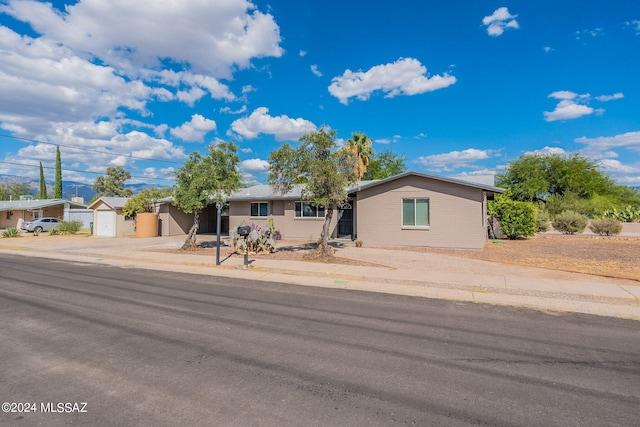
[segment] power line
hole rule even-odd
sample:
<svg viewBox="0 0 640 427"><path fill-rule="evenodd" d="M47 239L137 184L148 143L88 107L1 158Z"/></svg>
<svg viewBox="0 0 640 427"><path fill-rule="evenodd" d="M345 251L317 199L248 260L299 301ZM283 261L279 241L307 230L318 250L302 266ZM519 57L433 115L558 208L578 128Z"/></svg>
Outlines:
<svg viewBox="0 0 640 427"><path fill-rule="evenodd" d="M174 181L175 181L175 178L155 178L147 176L139 176L131 175L131 178L134 178L148 180ZM16 162L0 161L1 164L7 164L17 166L28 167L39 168L39 165L25 164ZM103 175L103 173L90 171L84 171L68 169L60 169L63 171L70 172L83 173L87 173L97 175ZM55 167L47 166L43 166L43 169L55 169Z"/></svg>
<svg viewBox="0 0 640 427"><path fill-rule="evenodd" d="M3 137L16 140L27 143L31 143L51 145L56 146L79 150L89 152L114 156L124 156L132 159L139 160L161 162L175 164L180 164L180 162L170 160L162 159L147 158L124 153L113 152L97 150L87 148L54 143L29 139L6 134L0 134L0 137Z"/></svg>

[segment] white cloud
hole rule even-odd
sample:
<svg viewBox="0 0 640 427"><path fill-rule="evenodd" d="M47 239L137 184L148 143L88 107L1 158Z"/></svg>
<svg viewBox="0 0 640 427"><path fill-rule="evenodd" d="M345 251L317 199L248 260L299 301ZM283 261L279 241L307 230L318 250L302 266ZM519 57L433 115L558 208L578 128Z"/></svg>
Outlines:
<svg viewBox="0 0 640 427"><path fill-rule="evenodd" d="M229 107L224 107L220 108L220 112L223 113L235 115L241 114L247 111L247 107L248 106L244 105L239 109L237 110L233 110Z"/></svg>
<svg viewBox="0 0 640 427"><path fill-rule="evenodd" d="M493 154L492 150L467 149L460 151L453 151L441 154L417 157L416 162L425 166L431 171L437 172L450 171L463 167L469 167L472 163L490 158Z"/></svg>
<svg viewBox="0 0 640 427"><path fill-rule="evenodd" d="M241 162L241 169L246 172L255 173L264 173L268 171L269 167L269 163L265 160L257 158L251 159L245 160Z"/></svg>
<svg viewBox="0 0 640 427"><path fill-rule="evenodd" d="M603 159L598 162L598 164L602 170L609 174L615 175L622 174L638 174L638 178L640 178L640 164L624 164L617 160L611 159Z"/></svg>
<svg viewBox="0 0 640 427"><path fill-rule="evenodd" d="M506 29L518 29L519 25L515 18L519 15L510 15L507 7L500 7L494 11L492 15L486 16L483 18L482 22L486 27L488 35L496 37L502 35Z"/></svg>
<svg viewBox="0 0 640 427"><path fill-rule="evenodd" d="M589 99L590 94L580 95L570 91L558 91L550 94L548 97L558 99L560 101L552 112L543 112L545 121L549 122L553 121L574 119L594 113L594 109L584 104L585 101Z"/></svg>
<svg viewBox="0 0 640 427"><path fill-rule="evenodd" d="M321 77L324 75L318 70L318 66L316 64L312 64L314 65L311 65L311 70L313 74L319 77Z"/></svg>
<svg viewBox="0 0 640 427"><path fill-rule="evenodd" d="M575 139L576 142L586 145L589 150L601 152L618 148L622 148L638 152L640 152L640 131L630 132L613 136L592 138L582 137Z"/></svg>
<svg viewBox="0 0 640 427"><path fill-rule="evenodd" d="M586 115L595 114L600 115L604 113L605 109L595 109L587 105L591 97L591 94L580 94L570 91L557 91L550 94L548 97L560 100L552 112L543 112L545 121L551 122L551 121L575 119ZM606 102L624 98L623 92L619 92L612 95L604 95L596 96L595 100L602 102Z"/></svg>
<svg viewBox="0 0 640 427"><path fill-rule="evenodd" d="M84 121L99 117L116 117L119 107L124 107L144 113L146 109L146 101L152 93L141 81L127 81L116 74L113 68L95 65L77 56L67 48L62 47L51 41L21 36L6 27L0 26L0 51L4 52L0 64L0 97L4 100L0 104L0 121L7 126L16 126L26 132L31 129L32 133L43 132L50 127L49 122Z"/></svg>
<svg viewBox="0 0 640 427"><path fill-rule="evenodd" d="M554 51L554 49L553 48L549 46L545 46L544 48L543 46L543 50L547 53Z"/></svg>
<svg viewBox="0 0 640 427"><path fill-rule="evenodd" d="M559 147L552 147L546 146L541 149L527 152L525 154L529 155L530 154L551 155L560 154L558 155L563 155L567 153L565 150Z"/></svg>
<svg viewBox="0 0 640 427"><path fill-rule="evenodd" d="M640 35L640 20L634 20L630 21L627 21L626 24L627 26L636 32L636 35Z"/></svg>
<svg viewBox="0 0 640 427"><path fill-rule="evenodd" d="M305 134L317 130L316 126L311 122L302 118L292 119L285 115L275 116L269 116L267 107L258 107L250 116L239 119L235 121L231 124L231 128L234 133L244 138L251 139L255 138L262 134L274 135L275 139L279 141L288 140L295 140Z"/></svg>
<svg viewBox="0 0 640 427"><path fill-rule="evenodd" d="M409 58L402 58L393 63L375 66L365 72L346 70L342 76L334 77L328 91L341 102L346 105L351 97L355 97L359 100L368 100L374 91L382 91L387 99L400 95L415 95L448 87L456 82L456 78L446 73L442 75L429 76L426 68L417 59Z"/></svg>
<svg viewBox="0 0 640 427"><path fill-rule="evenodd" d="M204 141L204 136L209 132L216 129L217 126L215 121L206 118L199 114L193 114L190 122L183 123L181 126L170 129L170 134L184 141L195 142L200 142Z"/></svg>
<svg viewBox="0 0 640 427"><path fill-rule="evenodd" d="M2 10L17 19L29 23L35 31L89 56L93 54L105 63L131 73L140 68L156 68L164 58L171 58L178 63L188 63L195 72L203 72L218 77L229 78L233 67L247 68L252 58L268 56L279 57L283 54L279 29L272 15L259 12L253 4L245 0L229 0L221 2L170 0L152 0L141 2L126 0L82 0L62 11L53 8L51 4L32 1L10 1Z"/></svg>
<svg viewBox="0 0 640 427"><path fill-rule="evenodd" d="M381 144L385 145L398 142L402 137L401 135L394 135L390 138L382 138L376 139L372 142L378 143L376 144Z"/></svg>
<svg viewBox="0 0 640 427"><path fill-rule="evenodd" d="M580 31L576 31L576 38L577 40L581 40L585 38L585 36L587 37L594 38L603 35L604 33L603 29L599 28L592 28L594 29L589 29Z"/></svg>
<svg viewBox="0 0 640 427"><path fill-rule="evenodd" d="M621 92L619 92L612 95L601 95L594 98L597 100L603 102L607 102L613 100L621 99L624 98L624 94Z"/></svg>

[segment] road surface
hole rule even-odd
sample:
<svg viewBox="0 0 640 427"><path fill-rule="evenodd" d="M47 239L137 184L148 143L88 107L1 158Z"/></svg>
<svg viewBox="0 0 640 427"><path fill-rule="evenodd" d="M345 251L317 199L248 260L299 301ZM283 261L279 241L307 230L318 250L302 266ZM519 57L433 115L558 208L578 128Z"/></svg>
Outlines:
<svg viewBox="0 0 640 427"><path fill-rule="evenodd" d="M631 321L390 295L257 282L33 258L0 254L0 401L8 403L0 414L0 424L21 426L113 425L319 426L430 425L593 426L612 425L635 426L640 418L640 323Z"/></svg>

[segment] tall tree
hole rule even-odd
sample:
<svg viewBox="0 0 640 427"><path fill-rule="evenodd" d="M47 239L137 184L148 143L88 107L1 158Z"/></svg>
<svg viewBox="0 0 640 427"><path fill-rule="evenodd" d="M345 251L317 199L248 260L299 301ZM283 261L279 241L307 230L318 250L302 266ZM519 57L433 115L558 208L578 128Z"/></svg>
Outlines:
<svg viewBox="0 0 640 427"><path fill-rule="evenodd" d="M372 141L365 133L354 133L351 139L347 140L347 147L356 158L357 162L354 171L359 179L362 179L370 163L370 161L374 154L372 147Z"/></svg>
<svg viewBox="0 0 640 427"><path fill-rule="evenodd" d="M95 180L92 188L97 193L94 199L101 197L130 197L133 193L131 189L125 187L125 182L132 177L131 176L130 172L119 166L117 167L108 167L105 176L98 176Z"/></svg>
<svg viewBox="0 0 640 427"><path fill-rule="evenodd" d="M199 213L212 201L224 201L234 192L240 188L242 177L237 168L239 161L235 144L228 142L209 147L209 153L206 157L197 152L192 153L187 161L177 172L177 181L174 193L174 205L184 212L194 214L193 224L182 247L183 250L196 248L196 234L199 228Z"/></svg>
<svg viewBox="0 0 640 427"><path fill-rule="evenodd" d="M15 182L8 184L0 184L0 200L7 200L11 199L14 200L18 200L21 195L26 195L31 194L31 185L24 183Z"/></svg>
<svg viewBox="0 0 640 427"><path fill-rule="evenodd" d="M520 157L508 165L505 173L497 176L496 185L510 189L513 200L526 201L544 200L551 195L562 196L566 194L574 194L580 198L589 198L597 194L603 194L609 191L615 186L613 180L599 171L597 163L578 154L565 155L555 154L527 154Z"/></svg>
<svg viewBox="0 0 640 427"><path fill-rule="evenodd" d="M43 200L48 198L46 185L42 163L40 161L39 169L40 167L39 186L39 191L37 197L39 199Z"/></svg>
<svg viewBox="0 0 640 427"><path fill-rule="evenodd" d="M362 179L367 180L385 179L386 178L403 173L407 170L407 165L406 167L404 156L396 154L388 150L374 154L376 155L371 160Z"/></svg>
<svg viewBox="0 0 640 427"><path fill-rule="evenodd" d="M62 196L63 191L62 186L62 173L61 160L60 151L59 147L56 147L56 155L55 172L55 176L53 194L53 199L61 199L63 195Z"/></svg>
<svg viewBox="0 0 640 427"><path fill-rule="evenodd" d="M351 151L347 147L337 148L335 141L336 131L329 131L322 129L302 136L299 140L300 145L294 149L287 143L277 150L270 154L270 168L268 178L270 184L274 189L282 194L289 192L297 182L305 184L302 194L304 200L325 208L325 219L322 229L318 248L321 256L332 256L328 243L330 223L333 217L334 206L345 201L348 195L346 189L357 181L356 166L356 159Z"/></svg>

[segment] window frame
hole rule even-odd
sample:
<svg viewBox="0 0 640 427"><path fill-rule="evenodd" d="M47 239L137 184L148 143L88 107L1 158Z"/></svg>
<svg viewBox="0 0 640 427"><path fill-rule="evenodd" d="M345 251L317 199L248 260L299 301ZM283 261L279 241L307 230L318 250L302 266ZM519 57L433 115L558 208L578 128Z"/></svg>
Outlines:
<svg viewBox="0 0 640 427"><path fill-rule="evenodd" d="M326 214L324 206L317 206L311 202L303 201L296 201L294 204L294 219L324 219ZM315 209L315 216L305 215L303 209L305 205L307 205ZM301 207L298 210L298 204ZM300 215L297 213L300 212Z"/></svg>
<svg viewBox="0 0 640 427"><path fill-rule="evenodd" d="M269 216L269 202L250 202L250 217L255 218L265 218ZM262 205L266 206L266 212L263 216L261 213L262 212L261 207ZM257 207L257 214L253 215L253 208L255 204Z"/></svg>
<svg viewBox="0 0 640 427"><path fill-rule="evenodd" d="M431 214L430 203L430 197L402 197L401 200L401 205L400 209L401 217L401 229L413 229L426 230L430 229L430 218ZM426 214L427 224L425 225L417 225L418 214L417 209L418 204L417 201L422 200L426 201L427 215ZM413 201L413 225L405 225L405 201Z"/></svg>

